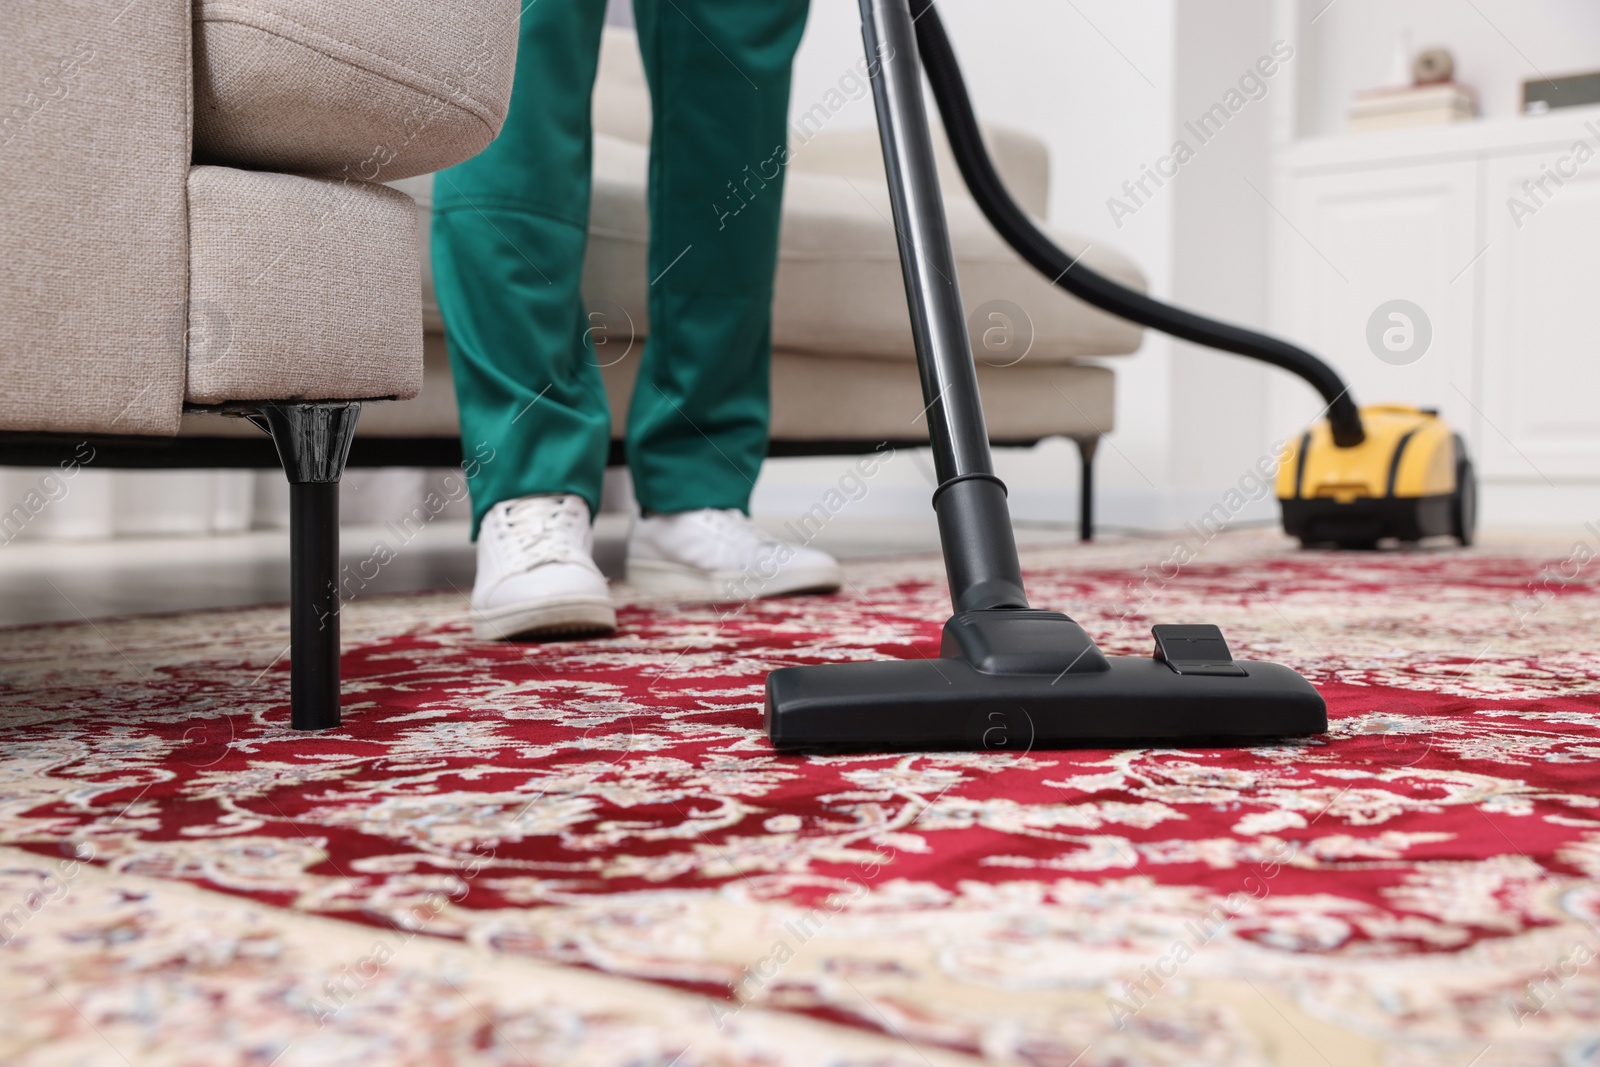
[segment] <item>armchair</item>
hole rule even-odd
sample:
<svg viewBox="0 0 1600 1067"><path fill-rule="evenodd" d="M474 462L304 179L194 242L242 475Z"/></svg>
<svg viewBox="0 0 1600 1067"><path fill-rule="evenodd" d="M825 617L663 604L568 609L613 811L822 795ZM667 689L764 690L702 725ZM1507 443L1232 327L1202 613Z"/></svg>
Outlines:
<svg viewBox="0 0 1600 1067"><path fill-rule="evenodd" d="M378 0L327 5L276 0L20 0L0 38L0 64L18 104L0 118L0 253L8 267L0 276L0 462L33 466L89 440L101 466L208 465L172 446L188 412L241 414L269 432L292 487L291 720L296 729L338 724L337 484L364 400L415 398L424 383L416 210L407 195L380 182L433 171L479 152L499 131L509 99L520 7L516 0Z"/></svg>

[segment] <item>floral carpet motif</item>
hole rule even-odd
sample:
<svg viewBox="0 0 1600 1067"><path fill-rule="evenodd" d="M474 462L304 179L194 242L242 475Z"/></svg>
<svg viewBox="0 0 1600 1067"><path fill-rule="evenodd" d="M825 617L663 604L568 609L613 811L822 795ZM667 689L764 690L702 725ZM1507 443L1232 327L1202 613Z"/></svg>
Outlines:
<svg viewBox="0 0 1600 1067"><path fill-rule="evenodd" d="M782 665L935 654L948 599L936 557L853 565L842 594L713 607L622 599L615 636L578 642L490 644L471 639L458 595L357 599L344 608L345 726L318 736L287 731L287 620L281 608L215 612L0 631L0 938L0 996L25 1023L0 1033L4 1061L50 1063L66 1041L88 1062L341 1063L358 1054L393 1063L977 1063L1045 1065L1600 1065L1600 649L1600 585L1558 569L1561 551L1502 548L1340 555L1292 550L1278 536L1228 534L1177 571L1160 541L1031 550L1023 555L1032 602L1073 614L1109 653L1148 655L1152 621L1219 623L1237 657L1283 661L1311 677L1330 705L1327 736L1238 748L778 756L765 741L759 714L765 673Z"/></svg>

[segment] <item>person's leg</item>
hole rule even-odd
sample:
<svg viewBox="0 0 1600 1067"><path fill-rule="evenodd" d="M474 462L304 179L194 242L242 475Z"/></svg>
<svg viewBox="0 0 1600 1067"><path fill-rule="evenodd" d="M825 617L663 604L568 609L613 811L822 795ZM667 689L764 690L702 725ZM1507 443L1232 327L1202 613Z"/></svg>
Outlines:
<svg viewBox="0 0 1600 1067"><path fill-rule="evenodd" d="M628 455L637 497L646 513L672 513L704 508L746 509L766 449L769 420L770 318L787 142L787 116L791 63L805 22L807 0L675 0L671 3L635 0L638 35L653 102L649 200L651 223L649 310L650 328L628 417Z"/></svg>
<svg viewBox="0 0 1600 1067"><path fill-rule="evenodd" d="M596 512L608 450L610 421L603 384L588 336L580 286L585 249L591 182L591 99L605 6L604 0L546 0L523 9L512 100L502 134L477 157L436 175L432 237L434 277L451 356L473 507L473 536L494 504L534 494L570 493L583 497Z"/></svg>
<svg viewBox="0 0 1600 1067"><path fill-rule="evenodd" d="M768 444L771 307L787 156L787 116L791 62L803 28L807 0L674 0L669 4L635 0L641 50L651 88L653 121L649 201L651 224L649 313L651 325L628 418L628 453L637 497L646 514L635 526L628 549L629 582L652 592L742 600L802 591L837 589L842 579L836 561L816 549L777 542L750 522L747 505Z"/></svg>
<svg viewBox="0 0 1600 1067"><path fill-rule="evenodd" d="M606 580L593 561L591 518L597 508L609 444L609 412L599 371L588 336L580 286L586 241L591 180L591 104L605 0L547 0L523 8L513 95L503 132L481 155L436 177L433 246L434 281L445 323L461 417L463 456L471 494L478 564L470 605L474 633L485 638L607 631L616 625Z"/></svg>

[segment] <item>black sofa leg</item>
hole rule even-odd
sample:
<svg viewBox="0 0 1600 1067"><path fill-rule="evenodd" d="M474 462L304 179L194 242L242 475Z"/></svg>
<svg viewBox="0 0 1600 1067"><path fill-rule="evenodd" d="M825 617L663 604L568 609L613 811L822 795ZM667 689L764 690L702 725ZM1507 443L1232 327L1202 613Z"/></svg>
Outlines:
<svg viewBox="0 0 1600 1067"><path fill-rule="evenodd" d="M291 728L298 730L323 730L340 726L339 535L339 486L360 412L359 402L314 402L264 405L249 418L272 436L291 488Z"/></svg>
<svg viewBox="0 0 1600 1067"><path fill-rule="evenodd" d="M1074 437L1080 456L1080 493L1079 514L1080 542L1091 542L1094 538L1094 491L1093 464L1099 441L1099 436Z"/></svg>

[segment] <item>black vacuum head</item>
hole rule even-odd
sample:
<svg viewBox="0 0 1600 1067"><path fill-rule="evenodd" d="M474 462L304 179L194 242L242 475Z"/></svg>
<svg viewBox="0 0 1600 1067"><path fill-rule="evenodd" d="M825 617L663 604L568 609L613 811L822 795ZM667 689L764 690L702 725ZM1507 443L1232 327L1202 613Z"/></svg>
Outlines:
<svg viewBox="0 0 1600 1067"><path fill-rule="evenodd" d="M1234 661L1216 626L1157 626L1154 657L1104 657L1076 622L1060 613L1030 609L994 609L958 613L946 623L940 658L791 667L772 672L767 680L765 722L770 739L779 750L890 750L967 749L1028 751L1033 748L1116 747L1170 743L1247 744L1326 731L1326 703L1308 681L1290 668L1271 663Z"/></svg>

